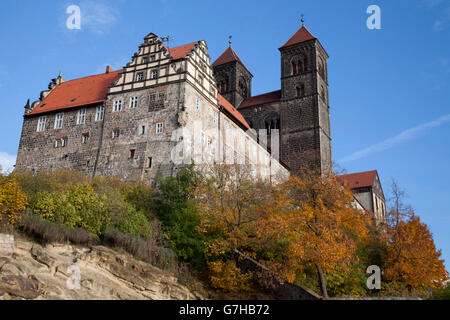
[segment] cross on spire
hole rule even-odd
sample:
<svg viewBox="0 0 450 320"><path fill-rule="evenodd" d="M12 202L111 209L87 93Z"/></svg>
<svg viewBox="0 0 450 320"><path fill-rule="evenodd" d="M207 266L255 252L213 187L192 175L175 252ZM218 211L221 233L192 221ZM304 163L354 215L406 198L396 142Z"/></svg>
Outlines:
<svg viewBox="0 0 450 320"><path fill-rule="evenodd" d="M228 42L230 47L231 47L232 41L232 35L230 35L229 38Z"/></svg>
<svg viewBox="0 0 450 320"><path fill-rule="evenodd" d="M301 18L302 26L304 26L305 19L304 18L304 14L301 14Z"/></svg>

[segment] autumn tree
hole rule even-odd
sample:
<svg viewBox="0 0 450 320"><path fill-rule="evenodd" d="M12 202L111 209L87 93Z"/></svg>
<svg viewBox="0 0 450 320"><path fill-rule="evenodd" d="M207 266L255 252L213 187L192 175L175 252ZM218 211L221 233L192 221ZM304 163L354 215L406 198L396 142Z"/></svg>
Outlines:
<svg viewBox="0 0 450 320"><path fill-rule="evenodd" d="M368 234L368 226L371 222L370 217L354 209L352 205L353 195L350 190L345 189L333 173L325 177L314 169L304 168L298 175L294 175L281 186L281 190L274 206L277 211L267 216L260 228L266 237L270 236L277 241L284 241L286 245L286 254L281 269L287 280L294 283L297 274L312 268L316 269L320 288L324 297L328 297L325 273L342 272L348 272L350 266L356 263L358 258L355 253L357 249L357 243L366 239ZM284 205L280 206L281 201Z"/></svg>
<svg viewBox="0 0 450 320"><path fill-rule="evenodd" d="M18 214L25 209L27 202L27 197L22 191L13 173L7 176L0 175L0 225L13 225L17 222L18 218Z"/></svg>
<svg viewBox="0 0 450 320"><path fill-rule="evenodd" d="M441 258L441 251L437 249L434 243L432 235L427 225L421 221L414 211L411 206L404 204L405 192L399 187L397 182L393 181L391 188L392 194L391 203L391 207L388 213L388 223L386 231L386 249L383 258L386 278L390 287L402 292L402 287L410 294L416 293L423 294L430 289L438 289L442 287L445 280L449 278L445 269L444 262Z"/></svg>
<svg viewBox="0 0 450 320"><path fill-rule="evenodd" d="M204 171L205 179L198 187L196 191L199 203L199 211L201 218L201 229L210 239L205 253L210 273L210 279L213 286L224 291L235 292L249 288L248 282L253 276L249 273L242 273L237 265L236 250L248 256L254 257L257 238L256 224L267 212L261 209L268 203L271 195L271 185L255 178L252 174L251 170L240 165L234 165L215 165L206 167Z"/></svg>

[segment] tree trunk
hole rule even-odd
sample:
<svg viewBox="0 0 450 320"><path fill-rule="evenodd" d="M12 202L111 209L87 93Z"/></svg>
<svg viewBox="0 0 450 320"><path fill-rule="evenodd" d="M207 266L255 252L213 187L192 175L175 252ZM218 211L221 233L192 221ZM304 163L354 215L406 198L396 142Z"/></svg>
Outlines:
<svg viewBox="0 0 450 320"><path fill-rule="evenodd" d="M317 265L316 264L316 268L318 273L319 284L322 292L323 297L326 299L330 298L328 296L326 285L326 281L321 266Z"/></svg>

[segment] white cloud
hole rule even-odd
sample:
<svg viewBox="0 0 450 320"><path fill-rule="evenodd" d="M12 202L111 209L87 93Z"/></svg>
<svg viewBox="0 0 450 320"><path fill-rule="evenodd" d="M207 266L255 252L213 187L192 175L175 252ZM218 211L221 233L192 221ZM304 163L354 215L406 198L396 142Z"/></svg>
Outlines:
<svg viewBox="0 0 450 320"><path fill-rule="evenodd" d="M450 122L450 113L437 119L417 126L406 130L395 136L369 147L351 154L345 157L338 161L340 163L356 160L367 156L370 154L385 150L393 147L398 144L408 141L429 129L437 127L445 123Z"/></svg>
<svg viewBox="0 0 450 320"><path fill-rule="evenodd" d="M111 26L115 24L119 18L119 11L114 7L110 4L104 1L99 1L85 0L80 3L81 13L81 29L85 28L97 34L103 34L109 30Z"/></svg>
<svg viewBox="0 0 450 320"><path fill-rule="evenodd" d="M7 153L3 152L0 152L0 165L2 169L2 172L9 172L13 170L16 161L16 157L15 155L11 155Z"/></svg>

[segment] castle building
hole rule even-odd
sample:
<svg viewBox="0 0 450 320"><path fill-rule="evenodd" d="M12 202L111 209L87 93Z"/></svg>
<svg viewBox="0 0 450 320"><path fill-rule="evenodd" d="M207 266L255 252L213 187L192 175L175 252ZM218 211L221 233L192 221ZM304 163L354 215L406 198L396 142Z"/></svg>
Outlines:
<svg viewBox="0 0 450 320"><path fill-rule="evenodd" d="M284 180L289 174L288 168L271 155L265 144L259 143L246 120L234 106L218 92L205 41L198 41L170 49L154 34L150 32L123 70L115 71L110 67L102 74L66 81L60 75L49 84L48 90L42 92L38 101L26 105L16 165L16 169L36 172L42 170L49 171L64 168L79 170L90 176L102 175L119 177L130 180L142 180L150 183L155 181L158 175L172 175L181 167L188 164L236 163L248 165L255 176L264 179Z"/></svg>
<svg viewBox="0 0 450 320"><path fill-rule="evenodd" d="M140 180L154 184L158 175L174 175L180 167L190 164L236 163L248 166L256 178L282 181L305 165L319 168L322 174L332 171L331 142L328 89L327 54L317 38L303 26L279 48L281 59L281 89L255 96L251 94L253 76L230 45L211 65L206 42L202 40L169 49L153 32L147 35L135 54L122 70L114 71L108 66L105 73L67 81L60 75L51 81L47 90L41 92L39 100L26 105L16 165L16 169L35 172L67 168L80 171L91 177L98 175L116 176L129 180ZM354 190L356 207L375 213L378 220L386 216L385 201L377 171L340 176Z"/></svg>

